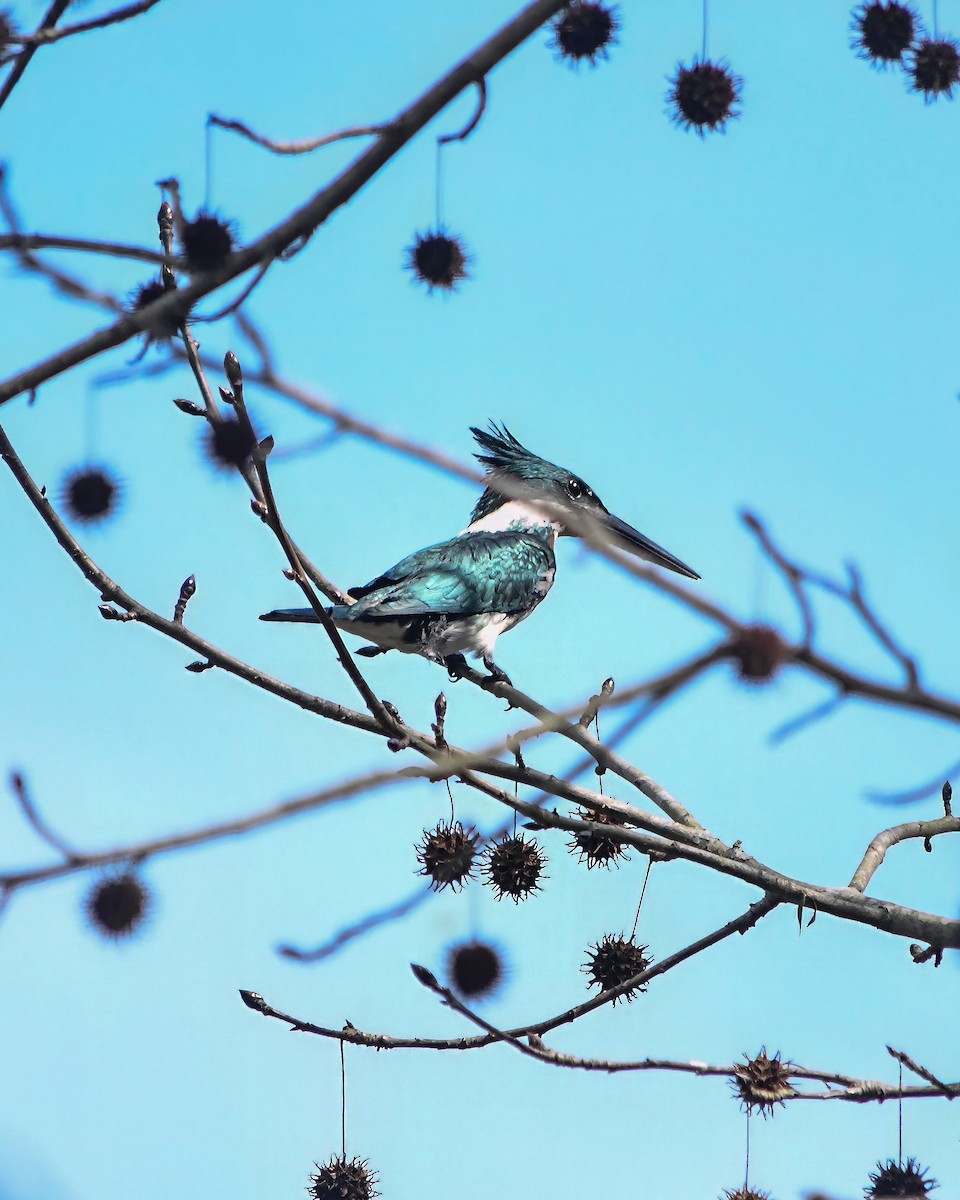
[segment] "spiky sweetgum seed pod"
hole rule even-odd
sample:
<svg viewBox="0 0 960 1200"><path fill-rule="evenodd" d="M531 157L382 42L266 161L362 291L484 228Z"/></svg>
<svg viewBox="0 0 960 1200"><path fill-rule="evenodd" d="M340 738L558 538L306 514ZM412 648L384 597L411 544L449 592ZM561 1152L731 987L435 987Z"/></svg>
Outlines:
<svg viewBox="0 0 960 1200"><path fill-rule="evenodd" d="M928 102L942 95L951 99L954 87L960 82L960 47L954 39L942 38L936 40L924 39L919 42L911 57L907 70L911 78L913 91L922 92Z"/></svg>
<svg viewBox="0 0 960 1200"><path fill-rule="evenodd" d="M752 684L763 684L773 679L786 659L787 646L780 634L773 628L759 624L744 627L731 645L730 654L738 665L739 679Z"/></svg>
<svg viewBox="0 0 960 1200"><path fill-rule="evenodd" d="M373 1188L378 1181L376 1173L370 1170L367 1160L354 1159L348 1160L344 1155L332 1158L323 1164L314 1163L318 1171L309 1177L307 1193L316 1200L369 1200L381 1194Z"/></svg>
<svg viewBox="0 0 960 1200"><path fill-rule="evenodd" d="M449 235L443 228L423 234L417 234L414 243L407 248L405 266L422 282L426 283L431 293L435 287L450 291L455 289L457 283L468 276L469 255L461 238Z"/></svg>
<svg viewBox="0 0 960 1200"><path fill-rule="evenodd" d="M193 221L185 222L180 233L180 243L188 271L199 272L215 269L223 264L234 249L234 232L229 224L209 213L201 212Z"/></svg>
<svg viewBox="0 0 960 1200"><path fill-rule="evenodd" d="M783 1104L786 1098L794 1094L794 1090L789 1081L789 1063L782 1063L779 1053L770 1058L763 1047L754 1058L745 1055L745 1063L734 1066L735 1076L731 1083L733 1090L747 1110L758 1109L765 1118L773 1111L776 1104Z"/></svg>
<svg viewBox="0 0 960 1200"><path fill-rule="evenodd" d="M499 987L504 975L503 959L495 947L486 942L476 941L457 945L451 948L448 958L448 974L452 988L461 995L469 999L478 999L488 996Z"/></svg>
<svg viewBox="0 0 960 1200"><path fill-rule="evenodd" d="M598 57L607 58L609 47L617 42L620 23L615 8L586 0L576 0L557 16L552 25L553 38L550 44L561 58L567 59L572 65L577 66L585 59L594 67Z"/></svg>
<svg viewBox="0 0 960 1200"><path fill-rule="evenodd" d="M219 469L226 470L240 466L249 458L253 450L255 442L246 426L237 417L227 417L215 425L209 425L204 433L204 445L207 457L211 464Z"/></svg>
<svg viewBox="0 0 960 1200"><path fill-rule="evenodd" d="M104 936L117 939L130 936L144 920L149 902L149 893L139 878L128 872L123 874L98 881L88 894L85 903L86 912L91 925Z"/></svg>
<svg viewBox="0 0 960 1200"><path fill-rule="evenodd" d="M870 1175L870 1185L865 1191L866 1200L882 1200L882 1198L910 1198L910 1200L923 1200L931 1191L939 1186L935 1179L925 1179L930 1168L921 1168L917 1160L911 1157L904 1164L890 1158L886 1163L877 1162L878 1171Z"/></svg>
<svg viewBox="0 0 960 1200"><path fill-rule="evenodd" d="M545 863L545 858L537 842L522 835L506 837L488 850L483 869L487 881L496 889L498 901L508 895L517 903L539 889L539 883Z"/></svg>
<svg viewBox="0 0 960 1200"><path fill-rule="evenodd" d="M613 837L591 831L575 833L569 847L570 852L578 854L580 863L586 862L588 870L599 867L619 866L619 860L629 858L627 852L621 843ZM580 819L599 824L619 825L623 823L607 813L579 809L577 815Z"/></svg>
<svg viewBox="0 0 960 1200"><path fill-rule="evenodd" d="M64 480L62 487L62 502L73 520L84 523L94 523L107 519L115 510L120 498L119 484L109 471L102 467L86 467L69 473Z"/></svg>
<svg viewBox="0 0 960 1200"><path fill-rule="evenodd" d="M167 294L168 290L160 280L152 280L139 286L133 294L131 305L132 311L137 311L146 307ZM178 335L182 318L176 311L158 320L154 320L146 331L150 339L159 341L172 339Z"/></svg>
<svg viewBox="0 0 960 1200"><path fill-rule="evenodd" d="M747 1187L741 1187L734 1190L725 1190L720 1200L771 1200L770 1193L761 1191Z"/></svg>
<svg viewBox="0 0 960 1200"><path fill-rule="evenodd" d="M476 833L467 833L460 822L442 822L431 832L424 830L422 840L416 848L421 867L418 874L429 876L433 890L440 891L449 886L455 890L465 885L472 875L478 837Z"/></svg>
<svg viewBox="0 0 960 1200"><path fill-rule="evenodd" d="M606 935L592 949L588 961L582 969L590 977L588 986L598 986L602 993L611 990L649 968L654 960L647 954L648 948L622 936ZM646 990L646 984L639 984L614 1000L622 999L629 1002L640 992Z"/></svg>
<svg viewBox="0 0 960 1200"><path fill-rule="evenodd" d="M854 47L860 57L882 68L901 61L904 54L913 43L918 26L918 17L912 6L896 2L885 3L875 0L854 10L852 26Z"/></svg>
<svg viewBox="0 0 960 1200"><path fill-rule="evenodd" d="M679 65L671 81L667 97L674 123L685 129L693 128L702 138L707 130L723 129L727 121L739 115L736 107L741 97L742 79L731 71L727 64L694 59L691 66Z"/></svg>

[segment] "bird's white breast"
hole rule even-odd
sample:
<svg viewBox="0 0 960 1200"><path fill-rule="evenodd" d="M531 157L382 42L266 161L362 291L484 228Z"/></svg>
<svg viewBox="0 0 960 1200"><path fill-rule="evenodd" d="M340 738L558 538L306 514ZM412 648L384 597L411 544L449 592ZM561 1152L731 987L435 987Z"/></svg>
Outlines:
<svg viewBox="0 0 960 1200"><path fill-rule="evenodd" d="M562 529L561 523L531 501L517 499L508 501L490 513L469 525L463 533L485 532L502 532L508 530L551 527L554 531L553 542Z"/></svg>

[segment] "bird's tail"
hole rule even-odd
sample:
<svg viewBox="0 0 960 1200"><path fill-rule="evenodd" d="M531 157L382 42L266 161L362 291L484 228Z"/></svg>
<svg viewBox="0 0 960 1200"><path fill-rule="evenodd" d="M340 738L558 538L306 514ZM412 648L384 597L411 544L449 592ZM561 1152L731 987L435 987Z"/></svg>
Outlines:
<svg viewBox="0 0 960 1200"><path fill-rule="evenodd" d="M287 609L276 609L261 615L259 619L263 621L298 623L319 623L319 619L312 608L289 608Z"/></svg>

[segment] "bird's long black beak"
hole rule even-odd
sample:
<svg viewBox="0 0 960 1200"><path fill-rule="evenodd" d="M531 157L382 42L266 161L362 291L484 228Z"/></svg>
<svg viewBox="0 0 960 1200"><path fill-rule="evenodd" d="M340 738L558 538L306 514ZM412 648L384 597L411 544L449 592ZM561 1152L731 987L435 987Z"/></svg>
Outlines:
<svg viewBox="0 0 960 1200"><path fill-rule="evenodd" d="M691 579L700 579L699 575L680 560L628 524L612 514L606 514L600 519L612 535L613 544L655 565L669 569Z"/></svg>

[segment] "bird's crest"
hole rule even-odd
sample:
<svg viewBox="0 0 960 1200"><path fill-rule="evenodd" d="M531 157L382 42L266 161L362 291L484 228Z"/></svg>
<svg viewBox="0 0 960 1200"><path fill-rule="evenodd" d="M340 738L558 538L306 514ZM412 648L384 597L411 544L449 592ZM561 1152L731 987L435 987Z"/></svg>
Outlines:
<svg viewBox="0 0 960 1200"><path fill-rule="evenodd" d="M477 443L485 453L477 453L473 456L486 467L488 473L518 473L518 469L531 460L542 461L523 446L505 426L491 421L488 430L471 427L471 431Z"/></svg>
<svg viewBox="0 0 960 1200"><path fill-rule="evenodd" d="M541 484L563 474L559 468L536 455L523 446L504 425L491 421L487 430L471 427L471 432L483 453L475 453L476 459L485 467L488 476L507 475L531 484ZM472 513L472 520L476 521L497 509L506 502L506 497L495 488L487 487Z"/></svg>

